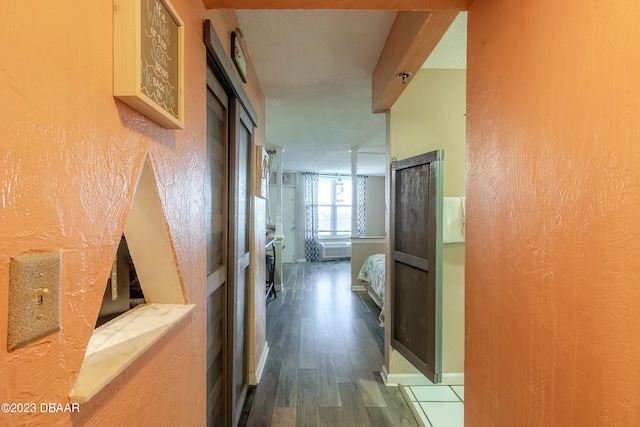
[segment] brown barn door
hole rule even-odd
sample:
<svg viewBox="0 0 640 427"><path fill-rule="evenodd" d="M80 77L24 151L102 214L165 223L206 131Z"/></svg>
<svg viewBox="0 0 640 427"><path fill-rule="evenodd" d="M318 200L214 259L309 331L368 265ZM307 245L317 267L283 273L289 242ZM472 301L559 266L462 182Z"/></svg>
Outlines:
<svg viewBox="0 0 640 427"><path fill-rule="evenodd" d="M230 230L231 236L229 249L232 257L231 262L232 273L230 277L231 291L228 296L229 314L229 331L232 341L228 354L233 366L231 370L231 399L233 411L233 425L237 424L248 389L248 349L247 345L248 329L248 307L250 292L250 267L251 217L251 174L252 168L253 126L248 116L238 101L234 98L231 103L231 116L232 120L231 133L232 148L230 152L230 192L233 196L230 212Z"/></svg>
<svg viewBox="0 0 640 427"><path fill-rule="evenodd" d="M213 268L208 277L208 288L218 292L208 300L208 324L214 325L209 329L207 362L208 366L208 413L207 426L237 426L246 395L249 381L249 322L250 302L255 290L250 277L250 248L253 241L252 222L253 132L257 122L257 115L227 54L210 21L205 21L204 36L207 49L208 131L218 129L221 141L226 138L220 146L213 144L212 152L217 152L217 157L210 155L208 162L214 165L208 169L208 180L217 183L214 190L223 195L221 200L207 200L207 208L212 218L221 217L221 238L212 238L212 244L219 244L223 253L220 267ZM218 118L226 114L226 123ZM217 138L209 135L208 139Z"/></svg>
<svg viewBox="0 0 640 427"><path fill-rule="evenodd" d="M391 336L392 346L435 384L441 382L442 304L442 202L443 198L442 175L443 151L439 150L392 163L392 187L391 195L393 232L391 238L392 253L391 274L392 309L391 314Z"/></svg>
<svg viewBox="0 0 640 427"><path fill-rule="evenodd" d="M253 125L237 99L227 96L213 72L209 71L207 81L207 179L206 183L207 245L207 426L237 425L248 387L248 350L247 346L248 328L248 306L250 287L251 198L252 140Z"/></svg>
<svg viewBox="0 0 640 427"><path fill-rule="evenodd" d="M228 346L227 329L227 305L228 285L227 281L228 207L228 160L229 98L212 72L208 69L207 78L207 173L205 183L206 232L207 252L207 354L206 358L207 370L207 426L211 427L228 425L227 420L228 414L227 391L228 387L226 350Z"/></svg>

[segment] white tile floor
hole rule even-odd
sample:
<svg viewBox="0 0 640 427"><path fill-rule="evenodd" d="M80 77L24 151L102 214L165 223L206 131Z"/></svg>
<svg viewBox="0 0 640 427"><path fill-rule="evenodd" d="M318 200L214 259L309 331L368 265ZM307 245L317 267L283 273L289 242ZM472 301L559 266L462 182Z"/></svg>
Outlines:
<svg viewBox="0 0 640 427"><path fill-rule="evenodd" d="M464 427L464 386L460 385L430 385L428 386L412 386L404 387L404 391L409 398L414 409L420 420L425 427Z"/></svg>

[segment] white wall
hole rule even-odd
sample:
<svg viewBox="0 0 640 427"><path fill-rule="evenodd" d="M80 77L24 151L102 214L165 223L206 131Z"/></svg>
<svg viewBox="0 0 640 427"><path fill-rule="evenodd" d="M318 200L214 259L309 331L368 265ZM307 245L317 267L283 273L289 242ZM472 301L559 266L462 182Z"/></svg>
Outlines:
<svg viewBox="0 0 640 427"><path fill-rule="evenodd" d="M366 197L366 211L367 215L366 222L366 236L384 236L385 234L385 186L385 176L370 176L367 178Z"/></svg>

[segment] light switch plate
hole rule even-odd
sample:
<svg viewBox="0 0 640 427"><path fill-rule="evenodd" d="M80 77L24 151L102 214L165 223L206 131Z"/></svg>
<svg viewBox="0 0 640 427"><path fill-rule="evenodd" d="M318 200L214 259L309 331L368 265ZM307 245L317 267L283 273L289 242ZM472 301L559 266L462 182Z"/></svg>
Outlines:
<svg viewBox="0 0 640 427"><path fill-rule="evenodd" d="M10 264L9 298L8 317L8 350L12 350L31 341L60 329L60 293L61 271L61 253L57 252L47 253L25 254L12 258Z"/></svg>

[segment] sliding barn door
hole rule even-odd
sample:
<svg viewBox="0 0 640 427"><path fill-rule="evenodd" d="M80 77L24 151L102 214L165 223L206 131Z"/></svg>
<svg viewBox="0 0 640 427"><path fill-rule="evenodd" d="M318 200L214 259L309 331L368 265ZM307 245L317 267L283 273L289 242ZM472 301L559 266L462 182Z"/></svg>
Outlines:
<svg viewBox="0 0 640 427"><path fill-rule="evenodd" d="M250 269L251 215L251 180L253 140L252 134L254 128L249 118L238 101L233 99L230 106L232 124L231 129L230 172L230 193L233 198L230 207L230 230L231 236L229 249L232 257L230 261L232 274L229 279L231 284L228 302L229 310L229 332L231 339L229 350L229 357L233 366L230 371L232 388L230 396L233 410L233 425L237 425L248 388L248 349L247 345L248 329L248 304L251 293Z"/></svg>
<svg viewBox="0 0 640 427"><path fill-rule="evenodd" d="M392 292L391 329L392 346L434 383L441 382L442 278L442 168L443 152L439 150L392 163L392 222L394 230L391 237L392 251L391 288Z"/></svg>
<svg viewBox="0 0 640 427"><path fill-rule="evenodd" d="M249 378L249 313L253 306L249 303L255 293L250 270L251 245L254 240L252 216L252 187L254 147L253 134L257 121L257 116L223 45L210 21L205 21L204 34L207 56L208 113L207 120L209 140L215 140L210 149L217 157L210 156L209 181L213 183L211 190L213 199L207 201L207 208L212 218L222 215L223 223L212 222L213 235L208 241L208 246L220 247L223 253L222 257L213 258L208 262L209 314L208 365L208 426L237 426L247 393Z"/></svg>
<svg viewBox="0 0 640 427"><path fill-rule="evenodd" d="M215 427L228 425L228 378L227 370L229 365L226 352L228 346L227 331L227 302L229 289L227 280L228 238L228 191L229 99L213 72L208 69L207 76L207 171L205 199L207 218L206 230L207 254L207 427Z"/></svg>
<svg viewBox="0 0 640 427"><path fill-rule="evenodd" d="M207 426L237 425L248 388L248 322L249 299L251 295L250 264L250 245L252 240L251 217L251 190L253 139L253 124L236 98L229 97L211 69L207 72L207 174L206 189L207 235Z"/></svg>

